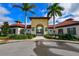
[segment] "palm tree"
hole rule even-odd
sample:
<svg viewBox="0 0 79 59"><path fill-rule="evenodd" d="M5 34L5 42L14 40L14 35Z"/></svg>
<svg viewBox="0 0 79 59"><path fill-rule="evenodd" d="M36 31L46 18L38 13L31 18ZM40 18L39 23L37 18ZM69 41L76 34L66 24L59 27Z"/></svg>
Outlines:
<svg viewBox="0 0 79 59"><path fill-rule="evenodd" d="M20 8L25 14L25 20L24 18L25 26L25 35L26 33L26 22L27 16L27 12L29 12L33 14L36 14L31 10L36 7L34 4L24 3L21 4L23 5L18 5L14 4L13 7Z"/></svg>
<svg viewBox="0 0 79 59"><path fill-rule="evenodd" d="M53 3L55 4L51 5L47 8L48 12L47 16L49 17L53 17L53 25L54 27L53 30L55 36L55 17L58 16L62 16L62 12L60 12L64 10L64 8L58 5L60 4L57 3Z"/></svg>

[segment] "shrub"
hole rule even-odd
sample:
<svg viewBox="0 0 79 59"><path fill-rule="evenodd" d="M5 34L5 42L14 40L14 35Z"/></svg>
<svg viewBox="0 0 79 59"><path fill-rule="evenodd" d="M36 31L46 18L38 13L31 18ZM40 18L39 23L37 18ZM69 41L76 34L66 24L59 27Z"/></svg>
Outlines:
<svg viewBox="0 0 79 59"><path fill-rule="evenodd" d="M28 38L28 39L32 39L33 38L37 36L33 34L27 34Z"/></svg>
<svg viewBox="0 0 79 59"><path fill-rule="evenodd" d="M34 37L36 37L36 35L34 34L30 34Z"/></svg>
<svg viewBox="0 0 79 59"><path fill-rule="evenodd" d="M43 36L48 39L53 39L66 40L79 40L79 39L78 39L73 35L69 34L57 35L54 36L54 35L47 34Z"/></svg>
<svg viewBox="0 0 79 59"><path fill-rule="evenodd" d="M74 35L68 34L62 34L64 35L59 35L59 39L66 40L73 40L77 39Z"/></svg>
<svg viewBox="0 0 79 59"><path fill-rule="evenodd" d="M27 36L25 35L10 35L9 38L12 39L27 39Z"/></svg>
<svg viewBox="0 0 79 59"><path fill-rule="evenodd" d="M9 39L31 39L35 37L35 35L30 34L22 35L24 34L18 35L17 35L13 34L15 35L11 35L10 34Z"/></svg>
<svg viewBox="0 0 79 59"><path fill-rule="evenodd" d="M6 37L8 35L0 35L0 37Z"/></svg>
<svg viewBox="0 0 79 59"><path fill-rule="evenodd" d="M49 34L45 34L47 35L44 35L44 37L49 39L53 39L53 36Z"/></svg>

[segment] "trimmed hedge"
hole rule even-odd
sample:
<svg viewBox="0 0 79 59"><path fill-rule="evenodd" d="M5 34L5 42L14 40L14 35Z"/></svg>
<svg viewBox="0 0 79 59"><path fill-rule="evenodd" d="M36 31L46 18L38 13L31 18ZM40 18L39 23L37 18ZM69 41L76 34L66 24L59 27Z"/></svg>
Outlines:
<svg viewBox="0 0 79 59"><path fill-rule="evenodd" d="M9 39L31 39L35 37L35 35L31 34L24 35L22 34L20 35L11 35L10 34Z"/></svg>
<svg viewBox="0 0 79 59"><path fill-rule="evenodd" d="M77 38L73 35L69 34L65 34L63 35L59 35L59 39L64 40L77 40Z"/></svg>
<svg viewBox="0 0 79 59"><path fill-rule="evenodd" d="M9 39L27 39L27 36L25 35L11 35L10 34Z"/></svg>
<svg viewBox="0 0 79 59"><path fill-rule="evenodd" d="M53 39L53 35L47 34L43 36L48 39Z"/></svg>
<svg viewBox="0 0 79 59"><path fill-rule="evenodd" d="M48 39L53 39L66 40L78 40L78 38L77 38L73 35L69 34L57 35L54 36L54 35L47 34L43 36Z"/></svg>

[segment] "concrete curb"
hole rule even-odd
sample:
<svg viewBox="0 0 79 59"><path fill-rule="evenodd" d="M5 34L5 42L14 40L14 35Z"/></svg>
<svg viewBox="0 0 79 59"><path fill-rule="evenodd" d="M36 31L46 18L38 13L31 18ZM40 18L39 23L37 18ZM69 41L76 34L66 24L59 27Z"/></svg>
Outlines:
<svg viewBox="0 0 79 59"><path fill-rule="evenodd" d="M44 41L51 42L55 42L60 41L58 42L70 43L79 44L79 41L75 41L65 40L60 40L52 39L48 39Z"/></svg>
<svg viewBox="0 0 79 59"><path fill-rule="evenodd" d="M44 42L59 42L70 43L79 44L79 41L72 41L66 40L62 40L50 39L34 39L36 40L29 39L31 40L28 39L26 40L10 40L6 43L16 42L20 42L27 41L35 41L33 42L37 41L41 41L40 40ZM1 39L0 41L1 43Z"/></svg>

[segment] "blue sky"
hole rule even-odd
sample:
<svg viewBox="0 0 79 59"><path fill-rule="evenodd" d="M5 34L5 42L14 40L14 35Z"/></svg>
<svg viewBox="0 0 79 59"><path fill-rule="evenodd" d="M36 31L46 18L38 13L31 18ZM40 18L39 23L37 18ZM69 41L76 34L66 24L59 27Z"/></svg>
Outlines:
<svg viewBox="0 0 79 59"><path fill-rule="evenodd" d="M10 12L8 14L4 14L5 17L9 17L13 19L13 21L18 20L18 19L22 22L24 22L24 12L18 8L14 8L11 3L4 3L0 4L0 6L4 8L8 11ZM37 7L32 10L36 13L34 14L28 13L27 17L28 15L28 17L33 16L39 16L37 17L41 16L44 16L45 14L46 13L47 13L46 7L47 9L48 5L49 4L43 3L45 4L41 3L35 3L36 6ZM28 18L27 22L29 23L30 21Z"/></svg>
<svg viewBox="0 0 79 59"><path fill-rule="evenodd" d="M13 23L15 22L13 21L20 20L22 22L24 22L24 12L18 8L14 8L12 5L14 4L10 3L0 3L0 24L1 24L6 21L7 21L12 24ZM63 7L64 7L64 11L62 11L62 14L64 14L60 17L56 17L56 21L61 22L67 19L68 18L75 18L75 16L78 21L79 17L79 4L77 3L60 3L59 5ZM34 14L28 13L28 17L29 17L34 16L40 17L38 16L46 17L48 10L47 12L47 8L48 6L53 4L54 3L47 4L49 3L36 3L34 4L38 7L33 9L32 10L36 13ZM49 21L49 24L52 24L52 19L53 19L52 17ZM28 18L27 23L28 24L30 24L30 22L29 18ZM19 3L19 5L20 5L20 4Z"/></svg>

